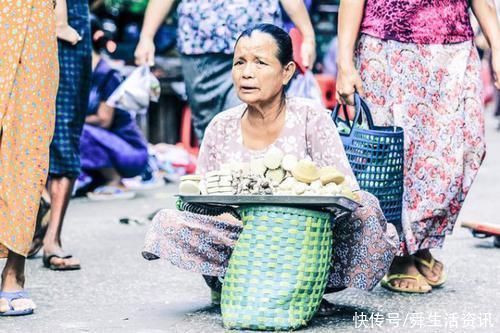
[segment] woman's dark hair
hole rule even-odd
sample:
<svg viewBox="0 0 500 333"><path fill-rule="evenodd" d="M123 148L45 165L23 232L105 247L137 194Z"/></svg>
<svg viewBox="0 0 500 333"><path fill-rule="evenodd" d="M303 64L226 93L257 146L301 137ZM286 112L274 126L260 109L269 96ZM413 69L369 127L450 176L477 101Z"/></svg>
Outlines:
<svg viewBox="0 0 500 333"><path fill-rule="evenodd" d="M236 45L242 37L250 37L255 30L260 32L269 34L275 41L278 48L278 54L276 55L282 66L286 66L289 62L293 61L293 51L292 42L291 38L287 32L280 28L274 25L265 23L256 25L242 32L236 42Z"/></svg>
<svg viewBox="0 0 500 333"><path fill-rule="evenodd" d="M101 22L95 15L91 14L90 16L90 20L92 48L97 54L104 50L107 50L107 44L109 40L110 42L109 34L105 31ZM103 32L95 38L95 33L99 31Z"/></svg>

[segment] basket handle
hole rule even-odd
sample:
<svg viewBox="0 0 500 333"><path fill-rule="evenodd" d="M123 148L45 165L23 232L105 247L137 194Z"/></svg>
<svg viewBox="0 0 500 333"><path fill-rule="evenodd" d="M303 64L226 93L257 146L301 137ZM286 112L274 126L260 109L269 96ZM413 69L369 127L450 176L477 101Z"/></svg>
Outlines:
<svg viewBox="0 0 500 333"><path fill-rule="evenodd" d="M332 113L332 118L336 126L341 122L345 124L349 129L349 134L341 134L349 137L356 124L362 124L362 117L363 113L366 118L369 129L373 129L374 127L373 119L369 108L365 101L361 98L357 91L354 95L354 102L355 114L353 122L351 123L348 116L346 106L344 105L337 104ZM345 119L341 119L339 116L339 111L342 111Z"/></svg>

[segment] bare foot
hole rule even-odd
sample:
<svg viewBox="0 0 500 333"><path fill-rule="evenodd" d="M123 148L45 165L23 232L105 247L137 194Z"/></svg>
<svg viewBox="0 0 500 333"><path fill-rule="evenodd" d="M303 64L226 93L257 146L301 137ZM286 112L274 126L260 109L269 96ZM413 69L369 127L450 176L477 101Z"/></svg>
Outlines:
<svg viewBox="0 0 500 333"><path fill-rule="evenodd" d="M440 261L435 260L432 255L428 249L422 250L415 253L415 257L422 259L429 263L432 266L429 266L417 260L416 259L415 264L419 272L431 283L438 283L441 279L444 270L444 266ZM434 260L434 264L432 264L433 258Z"/></svg>
<svg viewBox="0 0 500 333"><path fill-rule="evenodd" d="M44 257L47 257L51 255L55 255L59 257L52 257L49 262L49 264L61 270L68 269L72 267L75 269L79 269L80 263L78 259L71 257L65 257L67 256L64 252L60 246L51 244L44 244Z"/></svg>
<svg viewBox="0 0 500 333"><path fill-rule="evenodd" d="M79 35L77 31L70 26L66 24L67 25L61 25L57 26L56 30L57 38L70 43L71 45L75 45L81 40L81 36Z"/></svg>
<svg viewBox="0 0 500 333"><path fill-rule="evenodd" d="M15 292L20 291L24 289L24 284L25 280L24 275L20 275L9 271L5 272L5 270L2 274L1 292ZM36 307L35 303L31 299L27 298L21 298L13 300L9 303L6 298L0 298L0 312L6 312L12 309L16 311L23 311L29 309L35 309Z"/></svg>
<svg viewBox="0 0 500 333"><path fill-rule="evenodd" d="M390 279L389 284L393 287L404 290L408 290L408 292L422 292L422 293L430 291L432 288L423 278L420 273L416 266L414 261L413 256L404 256L402 257L395 257L388 273L388 276L399 274L411 276L416 278L398 278ZM422 277L419 280L418 276Z"/></svg>

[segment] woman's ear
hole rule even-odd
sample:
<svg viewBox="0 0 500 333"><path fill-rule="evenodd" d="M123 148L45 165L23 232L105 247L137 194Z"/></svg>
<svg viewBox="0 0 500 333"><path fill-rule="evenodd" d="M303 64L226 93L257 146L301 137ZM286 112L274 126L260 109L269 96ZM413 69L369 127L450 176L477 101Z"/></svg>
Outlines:
<svg viewBox="0 0 500 333"><path fill-rule="evenodd" d="M283 85L287 85L295 73L296 69L296 65L294 61L292 61L288 63L284 68Z"/></svg>

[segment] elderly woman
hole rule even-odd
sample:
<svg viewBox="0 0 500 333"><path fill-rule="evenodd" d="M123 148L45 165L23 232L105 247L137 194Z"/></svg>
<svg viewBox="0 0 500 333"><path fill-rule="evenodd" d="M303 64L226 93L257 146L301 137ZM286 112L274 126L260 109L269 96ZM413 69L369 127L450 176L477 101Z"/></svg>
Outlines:
<svg viewBox="0 0 500 333"><path fill-rule="evenodd" d="M480 65L469 17L469 10L472 9L480 24L492 51L492 63L497 85L500 89L500 31L493 1L474 0L410 1L384 0L346 0L341 2L339 14L339 40L337 90L337 100L343 104L352 104L354 92L362 93L371 108L375 124L381 126L401 126L405 132L405 171L402 219L402 239L399 252L382 284L387 289L398 292L425 293L444 284L446 279L443 263L435 259L430 249L442 248L447 235L451 234L461 208L480 167L485 153L484 120L481 96Z"/></svg>
<svg viewBox="0 0 500 333"><path fill-rule="evenodd" d="M247 162L251 159L261 157L272 146L303 159L308 156L319 166L334 165L347 176L353 188L358 188L336 129L327 111L306 99L286 98L284 91L296 68L292 58L292 43L287 33L273 25L263 24L243 32L235 47L232 75L238 96L245 104L232 108L217 115L208 126L200 151L198 169L199 174L218 169L226 162ZM242 229L242 222L225 216L213 217L171 210L163 210L157 214L147 235L143 256L147 259L167 258L176 266L208 276L223 276L232 250ZM333 265L328 283L328 292L350 287L370 290L378 283L388 269L396 251L397 239L394 226L386 223L376 198L365 192L359 192L363 207L356 210L348 223L335 225L333 246L334 250ZM332 308L324 300L319 312L326 315ZM209 283L218 280L205 277Z"/></svg>

